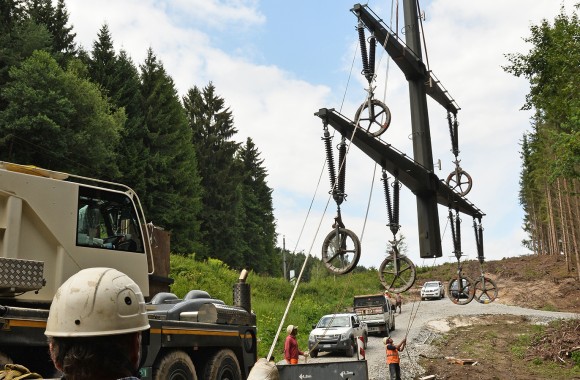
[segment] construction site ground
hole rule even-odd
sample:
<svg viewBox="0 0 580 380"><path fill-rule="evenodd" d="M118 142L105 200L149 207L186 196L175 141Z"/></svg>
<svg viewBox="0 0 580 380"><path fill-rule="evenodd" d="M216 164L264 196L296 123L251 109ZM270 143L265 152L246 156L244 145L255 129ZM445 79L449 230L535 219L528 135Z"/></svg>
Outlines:
<svg viewBox="0 0 580 380"><path fill-rule="evenodd" d="M575 263L567 264L563 257L534 255L506 259L485 263L485 273L497 283L499 290L495 303L542 311L577 313L575 317L556 324L547 324L550 320L538 316L522 314L487 314L452 317L439 322L442 326L432 323L427 330L440 331L430 344L430 354L421 355L419 362L426 372L417 378L431 375L436 379L580 379L580 283ZM474 261L463 268L476 277L479 265ZM487 305L481 305L484 313Z"/></svg>

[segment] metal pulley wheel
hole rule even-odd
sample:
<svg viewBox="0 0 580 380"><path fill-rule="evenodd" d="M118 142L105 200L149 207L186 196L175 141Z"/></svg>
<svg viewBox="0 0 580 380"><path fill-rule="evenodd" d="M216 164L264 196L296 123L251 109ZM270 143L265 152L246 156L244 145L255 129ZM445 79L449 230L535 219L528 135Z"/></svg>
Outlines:
<svg viewBox="0 0 580 380"><path fill-rule="evenodd" d="M416 274L416 269L412 261L407 256L398 254L396 255L391 254L383 260L379 268L379 278L386 291L397 293L401 293L411 288L415 282Z"/></svg>
<svg viewBox="0 0 580 380"><path fill-rule="evenodd" d="M361 247L359 238L351 231L347 229L338 227L334 229L325 237L322 248L322 260L327 269L332 273L337 274L345 274L351 271L355 268L359 261L361 253Z"/></svg>
<svg viewBox="0 0 580 380"><path fill-rule="evenodd" d="M460 305L465 305L469 303L473 300L475 293L475 282L467 276L461 274L457 277L455 277L448 282L447 292L448 296L453 303Z"/></svg>
<svg viewBox="0 0 580 380"><path fill-rule="evenodd" d="M472 187L472 179L470 175L465 171L460 168L450 173L446 180L446 184L453 190L457 191L461 196L467 195L470 191Z"/></svg>
<svg viewBox="0 0 580 380"><path fill-rule="evenodd" d="M476 282L474 286L475 292L474 299L478 302L483 304L487 304L493 302L497 297L498 289L494 281L487 277L481 276Z"/></svg>
<svg viewBox="0 0 580 380"><path fill-rule="evenodd" d="M355 115L355 122L357 122L357 126L373 136L377 137L384 133L389 127L391 120L391 113L388 107L382 102L376 99L370 99L370 101L365 101L358 109Z"/></svg>

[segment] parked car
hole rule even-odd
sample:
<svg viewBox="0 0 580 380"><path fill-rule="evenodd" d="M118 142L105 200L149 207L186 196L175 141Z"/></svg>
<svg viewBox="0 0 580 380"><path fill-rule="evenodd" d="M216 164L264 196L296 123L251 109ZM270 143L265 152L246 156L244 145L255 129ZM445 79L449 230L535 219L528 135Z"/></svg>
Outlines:
<svg viewBox="0 0 580 380"><path fill-rule="evenodd" d="M458 285L459 283L457 279L453 279L449 284L449 291L452 297L456 299L461 298L468 298L470 290L468 285L468 281L466 279L462 279L462 289L460 292L458 289Z"/></svg>
<svg viewBox="0 0 580 380"><path fill-rule="evenodd" d="M429 281L424 283L421 289L421 300L430 299L442 299L445 295L444 287L441 281Z"/></svg>
<svg viewBox="0 0 580 380"><path fill-rule="evenodd" d="M309 336L308 345L311 357L316 358L319 352L344 352L347 356L352 357L356 352L356 346L359 336L363 337L364 347L365 349L368 339L368 329L366 323L361 321L356 313L338 313L323 316L313 328Z"/></svg>

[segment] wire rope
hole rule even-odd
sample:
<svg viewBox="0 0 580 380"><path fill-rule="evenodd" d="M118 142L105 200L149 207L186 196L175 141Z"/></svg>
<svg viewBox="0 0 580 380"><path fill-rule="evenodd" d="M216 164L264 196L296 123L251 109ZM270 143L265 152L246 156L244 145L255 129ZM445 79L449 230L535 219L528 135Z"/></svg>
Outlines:
<svg viewBox="0 0 580 380"><path fill-rule="evenodd" d="M305 255L305 259L298 276L289 300L287 304L266 359L268 362L271 358L287 316L291 305L294 299L303 274L310 256L324 217L325 216L331 199L331 195L329 195L322 215L319 222L314 236L307 254ZM327 160L325 159L320 173L317 185L306 216L293 252L295 252L298 246L310 214L323 175ZM341 111L344 104L356 58L358 48L355 44L355 53L354 53L348 78L340 109ZM340 172L348 154L356 128L355 128L350 142L347 146L347 150L343 160L340 164L339 171ZM334 137L336 131L334 131L332 137ZM333 186L337 187L337 181ZM344 297L344 293L341 302L342 304ZM353 278L350 275L348 279Z"/></svg>

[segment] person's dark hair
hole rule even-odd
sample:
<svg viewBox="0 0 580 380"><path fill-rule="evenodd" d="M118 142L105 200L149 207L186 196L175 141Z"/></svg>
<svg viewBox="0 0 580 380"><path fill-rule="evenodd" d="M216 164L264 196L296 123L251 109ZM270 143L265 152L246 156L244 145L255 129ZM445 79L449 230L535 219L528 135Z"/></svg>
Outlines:
<svg viewBox="0 0 580 380"><path fill-rule="evenodd" d="M135 333L107 336L70 338L56 337L50 337L48 342L52 344L51 357L53 362L62 368L66 380L89 379L102 379L127 377L136 375L136 370L130 356L132 349L132 340Z"/></svg>

